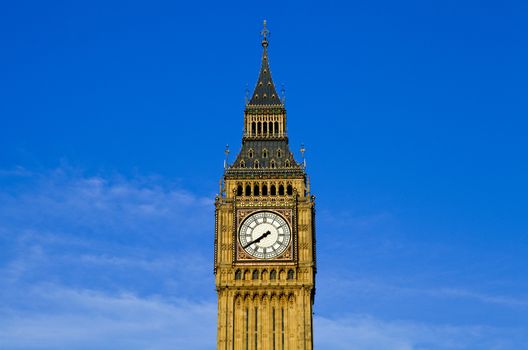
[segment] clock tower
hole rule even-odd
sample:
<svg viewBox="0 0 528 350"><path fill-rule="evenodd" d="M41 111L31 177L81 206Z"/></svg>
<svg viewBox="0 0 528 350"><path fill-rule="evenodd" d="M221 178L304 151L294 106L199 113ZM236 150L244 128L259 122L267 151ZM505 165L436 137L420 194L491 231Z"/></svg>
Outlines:
<svg viewBox="0 0 528 350"><path fill-rule="evenodd" d="M268 58L268 33L265 21L262 33L262 61L259 75L253 94L245 105L243 134L241 150L232 164L226 163L222 179L221 192L215 199L215 214L214 269L218 301L217 350L313 350L312 308L315 294L315 224L314 196L310 195L309 182L304 163L297 163L289 147L284 100L277 93L272 79Z"/></svg>

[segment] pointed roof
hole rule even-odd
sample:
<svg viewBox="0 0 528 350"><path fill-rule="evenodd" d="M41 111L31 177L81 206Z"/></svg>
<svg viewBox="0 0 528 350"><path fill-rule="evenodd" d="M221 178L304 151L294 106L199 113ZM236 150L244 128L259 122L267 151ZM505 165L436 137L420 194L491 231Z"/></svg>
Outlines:
<svg viewBox="0 0 528 350"><path fill-rule="evenodd" d="M277 93L273 82L269 65L267 49L269 43L267 37L269 33L266 27L266 23L264 20L264 28L262 32L263 39L262 42L263 49L262 60L259 76L251 100L249 101L249 105L278 105L282 103Z"/></svg>

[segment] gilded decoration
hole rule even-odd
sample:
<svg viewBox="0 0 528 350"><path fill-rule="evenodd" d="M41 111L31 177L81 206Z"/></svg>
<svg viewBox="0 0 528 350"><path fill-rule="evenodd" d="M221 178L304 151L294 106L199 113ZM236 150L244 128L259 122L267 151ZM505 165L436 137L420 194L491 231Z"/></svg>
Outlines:
<svg viewBox="0 0 528 350"><path fill-rule="evenodd" d="M236 229L233 233L233 239L236 248L235 261L237 263L268 263L269 261L280 262L288 262L293 260L294 256L294 248L296 240L295 238L296 234L294 219L294 213L293 209L269 208L262 207L258 209L236 209ZM238 236L238 232L242 223L246 217L257 212L267 211L277 213L286 220L290 228L292 237L291 238L287 248L282 254L274 258L262 260L254 257L246 253L239 242Z"/></svg>

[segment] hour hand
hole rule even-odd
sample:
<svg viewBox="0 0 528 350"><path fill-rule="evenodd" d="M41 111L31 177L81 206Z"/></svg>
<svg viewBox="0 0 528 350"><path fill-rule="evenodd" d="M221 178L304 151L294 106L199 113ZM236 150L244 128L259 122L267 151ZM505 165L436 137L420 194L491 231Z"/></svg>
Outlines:
<svg viewBox="0 0 528 350"><path fill-rule="evenodd" d="M263 238L267 237L267 236L272 233L269 230L267 231L257 238L255 240L251 241L242 247L244 248L244 249L255 243L256 243L260 242Z"/></svg>

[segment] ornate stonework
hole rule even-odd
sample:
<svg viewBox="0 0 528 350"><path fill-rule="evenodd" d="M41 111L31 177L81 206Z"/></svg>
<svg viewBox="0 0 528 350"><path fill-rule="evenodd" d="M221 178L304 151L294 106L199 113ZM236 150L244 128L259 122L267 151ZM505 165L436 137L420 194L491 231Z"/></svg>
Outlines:
<svg viewBox="0 0 528 350"><path fill-rule="evenodd" d="M218 295L218 323L217 350L313 350L312 319L312 309L315 291L315 248L314 215L315 197L310 194L308 180L303 164L296 162L289 147L286 131L286 110L282 101L276 92L269 68L267 30L264 30L262 65L255 90L245 109L242 148L233 164L227 164L222 180L221 191L215 201L215 276ZM265 255L268 249L274 250L275 255Z"/></svg>

